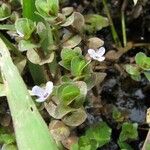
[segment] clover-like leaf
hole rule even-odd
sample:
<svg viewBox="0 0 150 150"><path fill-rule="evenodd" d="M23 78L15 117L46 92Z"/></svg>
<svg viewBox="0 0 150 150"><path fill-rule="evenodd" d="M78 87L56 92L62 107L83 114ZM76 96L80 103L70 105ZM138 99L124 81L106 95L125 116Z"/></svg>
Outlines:
<svg viewBox="0 0 150 150"><path fill-rule="evenodd" d="M63 86L62 90L60 86L60 89L63 91L58 90L60 91L60 95L59 93L60 96L60 99L61 103L65 105L69 105L76 97L80 95L80 90L76 85L72 84L68 84L65 86Z"/></svg>
<svg viewBox="0 0 150 150"><path fill-rule="evenodd" d="M102 122L97 125L91 128L90 128L86 131L86 135L90 140L94 140L98 143L98 147L100 147L104 145L109 142L111 138L111 134L112 130L111 129L105 122Z"/></svg>
<svg viewBox="0 0 150 150"><path fill-rule="evenodd" d="M77 56L82 54L82 51L80 49L76 48L72 49L68 48L63 48L61 52L61 55L62 61L58 63L67 69L70 70L71 62L72 59Z"/></svg>
<svg viewBox="0 0 150 150"><path fill-rule="evenodd" d="M150 57L147 57L144 53L140 52L136 54L135 59L137 65L138 63L139 67L140 67L145 70L150 70Z"/></svg>
<svg viewBox="0 0 150 150"><path fill-rule="evenodd" d="M71 60L71 74L74 76L80 76L84 73L84 69L86 72L86 68L89 68L87 67L89 63L90 62L87 62L84 58L77 56L75 57Z"/></svg>
<svg viewBox="0 0 150 150"><path fill-rule="evenodd" d="M59 8L59 1L57 0L41 0L43 1L39 0L36 0L35 3L35 5L39 14L40 15L45 18L48 19L50 19L54 17L57 17L58 12Z"/></svg>
<svg viewBox="0 0 150 150"><path fill-rule="evenodd" d="M137 139L138 135L137 128L138 127L137 123L132 123L134 124L126 122L122 125L122 129L119 137L119 141L122 142L123 142L129 139L132 140L133 140Z"/></svg>
<svg viewBox="0 0 150 150"><path fill-rule="evenodd" d="M93 140L91 140L85 135L86 136L81 136L79 139L78 143L75 145L73 145L71 150L80 150L78 149L85 150L96 150L97 148L97 142Z"/></svg>
<svg viewBox="0 0 150 150"><path fill-rule="evenodd" d="M77 109L70 113L65 116L62 120L66 125L76 127L74 126L79 126L81 124L86 120L87 116L87 115L84 109L82 108L78 108L80 109Z"/></svg>
<svg viewBox="0 0 150 150"><path fill-rule="evenodd" d="M91 14L86 16L85 17L85 22L86 24L85 29L89 32L91 33L94 32L101 30L103 28L108 26L109 24L109 22L107 18L96 14Z"/></svg>
<svg viewBox="0 0 150 150"><path fill-rule="evenodd" d="M9 6L3 2L1 6L0 7L0 21L2 21L10 17L11 14L11 10Z"/></svg>
<svg viewBox="0 0 150 150"><path fill-rule="evenodd" d="M22 37L26 40L30 38L31 34L32 34L36 27L34 22L32 20L25 18L21 18L19 19L15 22L15 26L16 30L20 37Z"/></svg>

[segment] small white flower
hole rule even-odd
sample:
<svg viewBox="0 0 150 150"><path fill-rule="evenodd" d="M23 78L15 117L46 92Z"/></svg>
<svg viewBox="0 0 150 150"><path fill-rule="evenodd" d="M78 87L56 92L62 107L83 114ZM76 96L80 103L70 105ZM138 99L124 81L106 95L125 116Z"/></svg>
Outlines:
<svg viewBox="0 0 150 150"><path fill-rule="evenodd" d="M17 30L17 32L20 37L24 37L24 33L23 35L20 31Z"/></svg>
<svg viewBox="0 0 150 150"><path fill-rule="evenodd" d="M100 47L96 52L94 49L88 49L88 53L90 56L92 58L96 60L100 61L100 62L105 60L105 57L103 56L105 52L105 48L104 47Z"/></svg>
<svg viewBox="0 0 150 150"><path fill-rule="evenodd" d="M50 81L49 80L46 84L45 88L42 88L38 86L34 86L32 89L32 95L34 95L38 97L39 98L35 100L38 102L44 102L49 96L52 92L53 88L53 83Z"/></svg>

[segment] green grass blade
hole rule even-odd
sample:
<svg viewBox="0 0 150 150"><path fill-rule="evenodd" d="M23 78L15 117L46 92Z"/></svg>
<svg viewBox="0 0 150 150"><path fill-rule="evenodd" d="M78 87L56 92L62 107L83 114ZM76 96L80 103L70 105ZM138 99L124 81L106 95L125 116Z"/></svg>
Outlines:
<svg viewBox="0 0 150 150"><path fill-rule="evenodd" d="M15 130L15 133L19 150L58 150L55 143L50 135L47 127L45 123L39 113L32 99L27 90L26 86L23 81L16 67L13 63L8 50L6 46L2 40L0 38L0 62L1 72L3 76L5 88L6 90L6 94L8 101L12 117Z"/></svg>
<svg viewBox="0 0 150 150"><path fill-rule="evenodd" d="M34 21L36 20L35 11L36 10L35 5L35 0L23 0L23 17L25 17Z"/></svg>

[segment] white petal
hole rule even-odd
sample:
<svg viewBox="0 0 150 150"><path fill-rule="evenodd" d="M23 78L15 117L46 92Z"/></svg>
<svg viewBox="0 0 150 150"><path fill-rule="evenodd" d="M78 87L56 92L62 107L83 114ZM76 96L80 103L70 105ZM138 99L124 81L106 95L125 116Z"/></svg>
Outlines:
<svg viewBox="0 0 150 150"><path fill-rule="evenodd" d="M33 96L34 95L40 97L42 97L44 94L45 90L42 88L38 86L34 86L32 89Z"/></svg>
<svg viewBox="0 0 150 150"><path fill-rule="evenodd" d="M100 57L95 60L97 60L101 62L105 60L105 57Z"/></svg>
<svg viewBox="0 0 150 150"><path fill-rule="evenodd" d="M46 85L45 92L49 94L51 94L53 89L53 82L49 81L46 83Z"/></svg>
<svg viewBox="0 0 150 150"><path fill-rule="evenodd" d="M93 49L88 49L88 53L91 57L94 53L95 55L95 50Z"/></svg>
<svg viewBox="0 0 150 150"><path fill-rule="evenodd" d="M37 99L36 98L36 102L44 102L46 99L42 97L41 97Z"/></svg>
<svg viewBox="0 0 150 150"><path fill-rule="evenodd" d="M105 48L104 47L100 47L96 52L99 56L99 57L104 55L105 53Z"/></svg>

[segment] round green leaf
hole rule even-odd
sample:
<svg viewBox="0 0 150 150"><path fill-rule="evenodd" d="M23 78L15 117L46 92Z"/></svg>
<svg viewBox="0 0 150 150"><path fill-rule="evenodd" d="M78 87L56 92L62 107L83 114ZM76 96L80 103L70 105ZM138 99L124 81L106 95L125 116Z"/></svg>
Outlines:
<svg viewBox="0 0 150 150"><path fill-rule="evenodd" d="M36 27L35 23L31 20L26 18L22 18L18 19L15 23L15 27L18 34L22 37L27 40L27 38L28 40L35 29Z"/></svg>
<svg viewBox="0 0 150 150"><path fill-rule="evenodd" d="M84 58L78 56L74 57L71 61L71 74L74 76L81 76L82 75L84 70L87 66L89 64Z"/></svg>

